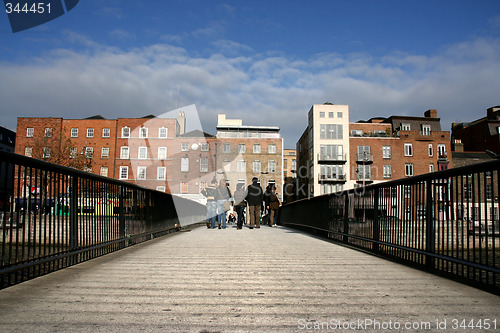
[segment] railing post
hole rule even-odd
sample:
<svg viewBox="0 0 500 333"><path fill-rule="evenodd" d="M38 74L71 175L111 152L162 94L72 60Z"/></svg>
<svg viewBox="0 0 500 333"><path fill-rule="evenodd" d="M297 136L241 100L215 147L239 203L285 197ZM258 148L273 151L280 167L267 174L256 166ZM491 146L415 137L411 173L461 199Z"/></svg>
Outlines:
<svg viewBox="0 0 500 333"><path fill-rule="evenodd" d="M426 266L430 268L434 268L434 256L430 255L429 254L435 254L435 232L432 209L433 205L433 194L432 196L433 189L432 184L432 180L427 180L426 183L426 230L425 234L426 240L425 239L426 248L426 252L429 253L426 258L425 262Z"/></svg>
<svg viewBox="0 0 500 333"><path fill-rule="evenodd" d="M70 207L69 236L69 243L70 251L77 249L78 245L78 184L78 176L72 176L71 179ZM75 257L71 256L69 257L70 265L76 263Z"/></svg>
<svg viewBox="0 0 500 333"><path fill-rule="evenodd" d="M120 186L119 205L119 238L124 238L125 236L125 223L124 204L124 197L125 195L123 186ZM123 242L121 247L125 247L127 243Z"/></svg>
<svg viewBox="0 0 500 333"><path fill-rule="evenodd" d="M343 222L344 222L343 238L342 238L344 243L348 243L349 241L348 233L349 233L348 217L349 211L349 197L348 192L344 192L345 199L344 218Z"/></svg>
<svg viewBox="0 0 500 333"><path fill-rule="evenodd" d="M378 219L379 215L378 210L379 212L378 206L379 208L379 189L377 186L374 191L374 202L373 223L373 241L372 245L373 247L373 251L379 252L379 249L380 231L380 227Z"/></svg>

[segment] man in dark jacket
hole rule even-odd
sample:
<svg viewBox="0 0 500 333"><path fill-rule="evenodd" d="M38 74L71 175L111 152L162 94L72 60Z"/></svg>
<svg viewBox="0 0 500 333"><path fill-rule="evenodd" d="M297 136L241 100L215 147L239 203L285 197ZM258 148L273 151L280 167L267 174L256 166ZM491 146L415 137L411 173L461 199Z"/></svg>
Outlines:
<svg viewBox="0 0 500 333"><path fill-rule="evenodd" d="M254 224L258 228L260 228L260 220L261 208L263 200L263 191L261 187L258 183L258 180L255 176L252 180L252 184L247 187L247 194L245 200L247 201L249 209L249 228L253 230Z"/></svg>

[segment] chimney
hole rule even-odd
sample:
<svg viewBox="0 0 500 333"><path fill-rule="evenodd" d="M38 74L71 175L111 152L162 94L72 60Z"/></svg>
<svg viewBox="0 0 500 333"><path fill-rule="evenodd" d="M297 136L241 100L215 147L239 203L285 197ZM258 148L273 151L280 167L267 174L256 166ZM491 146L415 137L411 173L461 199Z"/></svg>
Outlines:
<svg viewBox="0 0 500 333"><path fill-rule="evenodd" d="M437 118L437 110L435 109L430 109L424 112L424 116L428 118Z"/></svg>
<svg viewBox="0 0 500 333"><path fill-rule="evenodd" d="M496 107L491 107L487 109L487 119L492 120L499 120L500 106L494 106Z"/></svg>

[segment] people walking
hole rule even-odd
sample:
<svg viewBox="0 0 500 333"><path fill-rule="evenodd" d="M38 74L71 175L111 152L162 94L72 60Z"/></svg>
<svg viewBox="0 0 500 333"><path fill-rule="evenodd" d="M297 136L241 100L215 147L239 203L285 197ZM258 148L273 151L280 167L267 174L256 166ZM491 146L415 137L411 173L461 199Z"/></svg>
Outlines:
<svg viewBox="0 0 500 333"><path fill-rule="evenodd" d="M268 208L269 214L269 226L271 227L275 227L277 226L276 221L277 215L277 211L278 211L280 206L280 202L278 196L276 192L276 186L272 184L269 197L269 204Z"/></svg>
<svg viewBox="0 0 500 333"><path fill-rule="evenodd" d="M218 186L215 190L215 197L217 204L218 227L225 229L226 227L226 212L230 209L231 201L230 202L231 194L229 188L228 188L225 180L221 179Z"/></svg>
<svg viewBox="0 0 500 333"><path fill-rule="evenodd" d="M237 186L236 190L234 193L234 201L235 207L234 205L237 215L237 229L241 231L244 221L245 221L244 214L245 208L246 210L247 203L245 199L246 195L246 191L244 189L244 184L240 183Z"/></svg>
<svg viewBox="0 0 500 333"><path fill-rule="evenodd" d="M253 177L252 182L247 188L247 193L245 198L248 204L249 208L249 228L252 229L255 227L260 229L260 219L261 209L263 201L263 192L261 187L258 183L257 177Z"/></svg>
<svg viewBox="0 0 500 333"><path fill-rule="evenodd" d="M209 186L208 186L204 189L203 189L201 193L207 198L207 215L206 213L207 221L207 228L215 228L217 204L215 197L215 192L217 184L217 182L215 178L213 178Z"/></svg>

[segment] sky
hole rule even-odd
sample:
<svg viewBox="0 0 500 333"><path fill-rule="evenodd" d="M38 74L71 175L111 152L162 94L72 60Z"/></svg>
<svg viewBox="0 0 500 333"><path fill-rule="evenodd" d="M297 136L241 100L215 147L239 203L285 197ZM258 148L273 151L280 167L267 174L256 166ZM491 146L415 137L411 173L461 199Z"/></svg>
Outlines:
<svg viewBox="0 0 500 333"><path fill-rule="evenodd" d="M0 13L0 126L15 130L18 117L58 117L78 119L98 115L111 119L122 117L140 117L151 114L159 115L180 107L195 104L205 133L216 134L217 113L225 113L229 119L243 119L243 124L279 126L286 148L293 148L306 127L307 113L313 104L331 103L349 105L350 122L383 116L399 115L420 116L428 109L437 109L443 130L450 130L452 122L468 122L486 115L486 109L500 104L500 0L494 0L272 0L226 0L81 0L75 8L59 18L29 30L12 33L6 13Z"/></svg>

